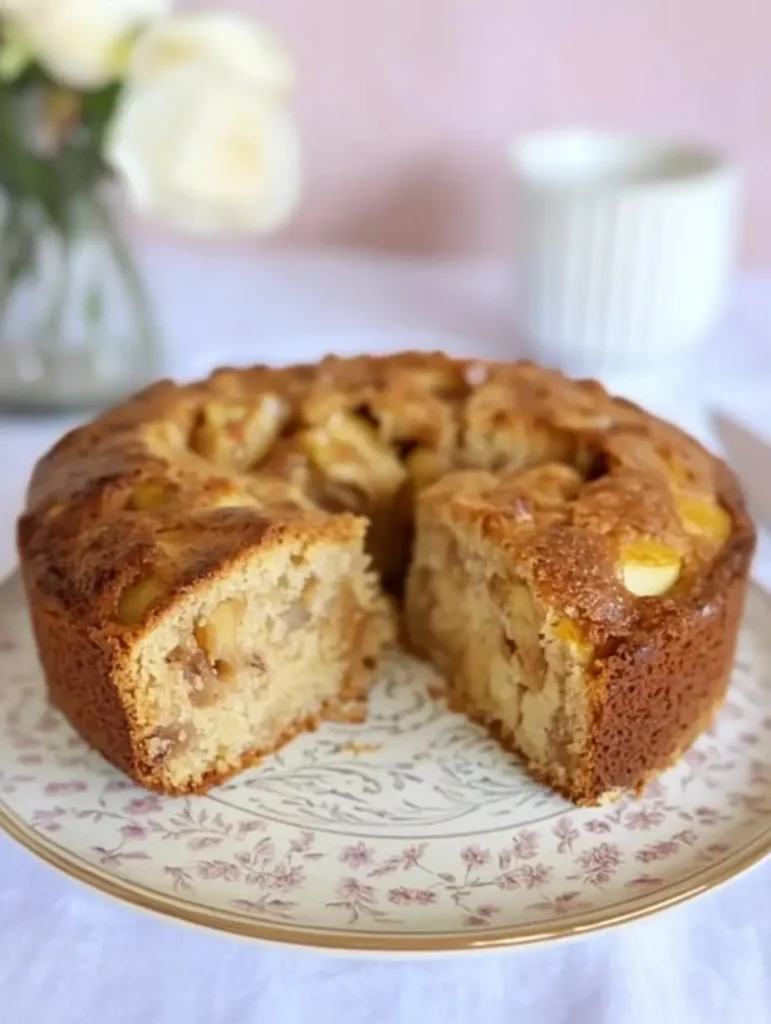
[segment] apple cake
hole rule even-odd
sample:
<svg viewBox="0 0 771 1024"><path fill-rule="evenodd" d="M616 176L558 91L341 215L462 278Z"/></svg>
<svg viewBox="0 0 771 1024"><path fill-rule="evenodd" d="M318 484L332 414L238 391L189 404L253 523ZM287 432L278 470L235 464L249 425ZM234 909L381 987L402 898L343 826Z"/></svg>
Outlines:
<svg viewBox="0 0 771 1024"><path fill-rule="evenodd" d="M142 785L174 794L204 791L325 718L361 719L380 656L398 638L446 676L450 703L486 725L539 778L576 802L591 804L635 788L672 763L710 721L729 678L755 538L737 482L728 468L687 435L589 381L574 381L528 362L505 364L453 360L440 353L326 359L312 366L218 370L205 382L181 386L165 380L62 438L35 468L17 535L36 641L52 699L93 746Z"/></svg>

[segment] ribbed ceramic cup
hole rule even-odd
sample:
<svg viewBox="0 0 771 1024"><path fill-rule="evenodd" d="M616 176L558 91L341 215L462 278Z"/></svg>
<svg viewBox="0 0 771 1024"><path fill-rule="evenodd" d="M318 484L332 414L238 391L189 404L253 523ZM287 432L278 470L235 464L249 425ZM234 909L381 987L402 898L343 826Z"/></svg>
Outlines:
<svg viewBox="0 0 771 1024"><path fill-rule="evenodd" d="M532 354L540 360L576 373L626 370L677 361L700 341L720 311L734 264L739 185L737 170L714 152L694 146L630 136L579 131L550 131L527 136L513 143L509 156L518 185L519 309Z"/></svg>

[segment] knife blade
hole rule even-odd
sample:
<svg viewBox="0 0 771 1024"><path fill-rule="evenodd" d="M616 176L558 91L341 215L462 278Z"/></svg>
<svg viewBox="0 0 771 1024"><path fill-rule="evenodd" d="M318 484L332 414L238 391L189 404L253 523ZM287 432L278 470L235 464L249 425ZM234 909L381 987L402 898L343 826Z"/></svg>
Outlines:
<svg viewBox="0 0 771 1024"><path fill-rule="evenodd" d="M740 422L719 410L712 414L713 424L724 449L726 460L740 478L745 489L751 513L760 525L771 531L771 443Z"/></svg>

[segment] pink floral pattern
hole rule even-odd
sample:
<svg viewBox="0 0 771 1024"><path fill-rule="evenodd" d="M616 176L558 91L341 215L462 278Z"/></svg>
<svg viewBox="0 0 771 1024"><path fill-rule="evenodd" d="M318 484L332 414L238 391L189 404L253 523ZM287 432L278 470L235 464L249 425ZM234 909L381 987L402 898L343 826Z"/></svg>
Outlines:
<svg viewBox="0 0 771 1024"><path fill-rule="evenodd" d="M343 847L338 858L340 862L346 864L355 870L367 866L372 863L376 851L373 847L366 845L363 841L359 841L358 843Z"/></svg>
<svg viewBox="0 0 771 1024"><path fill-rule="evenodd" d="M7 809L41 837L93 867L143 887L253 921L332 930L355 939L357 933L445 934L468 930L475 933L568 921L580 923L584 915L605 909L609 915L662 900L688 877L697 885L721 873L721 866L769 831L771 811L771 679L764 670L771 646L764 631L770 600L756 590L751 594L739 661L728 702L713 727L673 770L650 784L642 797L595 809L575 809L533 782L478 727L442 709L430 695L436 681L428 669L405 657L394 658L373 695L370 718L364 727L330 722L317 733L297 740L275 757L203 798L172 799L140 790L87 748L46 699L16 583L0 590L0 814Z"/></svg>

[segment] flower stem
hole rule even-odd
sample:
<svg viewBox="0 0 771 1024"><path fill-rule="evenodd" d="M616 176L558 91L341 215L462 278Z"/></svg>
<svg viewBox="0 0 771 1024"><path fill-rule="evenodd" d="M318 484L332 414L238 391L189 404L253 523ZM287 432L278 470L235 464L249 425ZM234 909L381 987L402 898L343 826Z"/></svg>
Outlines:
<svg viewBox="0 0 771 1024"><path fill-rule="evenodd" d="M134 258L124 239L122 232L116 225L107 199L94 195L94 212L101 223L115 259L116 265L120 268L132 299L140 322L140 339L148 358L155 358L155 347L156 327L151 305L144 284L137 271Z"/></svg>
<svg viewBox="0 0 771 1024"><path fill-rule="evenodd" d="M62 347L64 314L71 281L71 258L70 241L64 233L60 233L58 239L61 249L61 270L57 277L55 290L46 316L42 318L36 335L36 341L41 351L59 351Z"/></svg>

